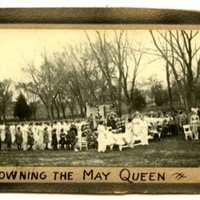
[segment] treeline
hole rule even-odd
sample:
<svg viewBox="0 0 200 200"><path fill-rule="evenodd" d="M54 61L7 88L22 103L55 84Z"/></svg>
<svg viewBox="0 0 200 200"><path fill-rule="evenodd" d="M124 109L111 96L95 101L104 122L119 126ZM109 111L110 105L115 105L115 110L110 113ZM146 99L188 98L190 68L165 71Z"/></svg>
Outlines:
<svg viewBox="0 0 200 200"><path fill-rule="evenodd" d="M112 38L107 38L105 32L101 33L96 30L94 42L90 38L86 31L87 43L75 47L71 46L63 50L63 53L55 53L50 56L45 51L42 55L43 62L40 67L36 67L34 63L30 63L23 70L30 78L30 82L26 83L19 83L18 88L22 89L26 92L36 95L44 105L46 109L48 118L55 118L66 117L66 107L74 116L76 108L81 116L85 116L85 108L86 102L93 106L104 103L112 103L116 105L118 115L122 115L122 106L125 105L128 112L132 112L135 107L140 108L145 106L145 98L141 91L137 87L137 77L140 66L140 62L142 58L142 53L133 49L137 46L139 50L141 46L136 44L130 43L126 31L113 32ZM138 97L139 101L135 103L135 102Z"/></svg>
<svg viewBox="0 0 200 200"><path fill-rule="evenodd" d="M61 51L48 54L46 50L42 54L42 63L37 67L35 63L30 62L23 68L23 72L27 75L29 82L21 82L16 85L16 89L22 92L27 99L29 107L32 109L30 117L36 116L36 112L40 101L45 108L48 119L59 118L66 118L69 113L73 116L77 115L85 116L85 109L86 102L93 106L100 104L110 103L115 104L118 115L122 115L124 112L131 113L135 110L144 108L150 101L154 103L158 106L169 104L169 109L174 110L180 107L184 108L189 113L192 106L197 106L200 98L200 84L199 80L200 70L200 59L199 55L200 47L198 43L199 35L199 31L186 31L179 30L175 31L150 31L149 36L152 41L152 46L144 47L139 41L135 41L131 32L123 31L114 31L108 35L106 31L94 31L91 36L85 30L86 43L80 42L79 46L67 46ZM147 81L139 80L138 75L143 70L142 61L146 55L151 55L154 60L158 59L162 60L161 67L165 72L166 87L157 77L150 77ZM0 94L1 114L5 120L6 115L6 111L12 98L13 92L9 89L11 80L2 81Z"/></svg>

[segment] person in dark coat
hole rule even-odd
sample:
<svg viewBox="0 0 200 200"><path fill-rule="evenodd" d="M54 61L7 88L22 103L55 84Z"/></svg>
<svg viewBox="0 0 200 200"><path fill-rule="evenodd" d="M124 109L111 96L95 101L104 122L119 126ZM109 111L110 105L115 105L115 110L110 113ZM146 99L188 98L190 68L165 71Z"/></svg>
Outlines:
<svg viewBox="0 0 200 200"><path fill-rule="evenodd" d="M17 145L18 150L21 150L21 146L23 141L23 138L22 133L20 127L18 127L16 133L16 138L15 142Z"/></svg>
<svg viewBox="0 0 200 200"><path fill-rule="evenodd" d="M5 141L7 145L7 150L11 151L9 150L11 150L12 138L11 133L8 125L5 130Z"/></svg>
<svg viewBox="0 0 200 200"><path fill-rule="evenodd" d="M66 133L65 135L64 130L62 127L60 135L60 139L59 144L61 145L61 149L64 149L64 147L66 143Z"/></svg>
<svg viewBox="0 0 200 200"><path fill-rule="evenodd" d="M46 126L43 131L43 142L45 145L45 149L48 150L49 136L48 130Z"/></svg>
<svg viewBox="0 0 200 200"><path fill-rule="evenodd" d="M110 114L107 114L107 127L112 127L112 123L111 116Z"/></svg>
<svg viewBox="0 0 200 200"><path fill-rule="evenodd" d="M66 135L67 143L67 144L70 150L75 150L75 148L77 140L76 135L77 137L77 130L76 126L72 124L69 131L68 132L67 137Z"/></svg>
<svg viewBox="0 0 200 200"><path fill-rule="evenodd" d="M31 131L31 127L29 127L29 129L27 133L28 137L27 143L28 147L29 145L28 150L32 150L32 148L34 144L34 135L32 129Z"/></svg>
<svg viewBox="0 0 200 200"><path fill-rule="evenodd" d="M57 150L57 147L58 143L57 138L56 129L53 129L52 132L52 146L54 150Z"/></svg>
<svg viewBox="0 0 200 200"><path fill-rule="evenodd" d="M116 120L113 115L111 118L111 126L113 130L117 129L117 125Z"/></svg>

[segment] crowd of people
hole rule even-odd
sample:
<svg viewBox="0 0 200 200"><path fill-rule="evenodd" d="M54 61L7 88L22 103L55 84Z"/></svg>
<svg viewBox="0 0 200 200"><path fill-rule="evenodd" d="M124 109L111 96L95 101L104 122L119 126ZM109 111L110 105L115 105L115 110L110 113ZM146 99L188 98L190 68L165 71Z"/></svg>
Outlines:
<svg viewBox="0 0 200 200"><path fill-rule="evenodd" d="M51 122L25 122L5 124L0 124L0 149L5 149L9 150L13 149L24 150L37 150L41 149L46 150L51 149L55 150L62 149L66 149L76 151L80 150L78 145L84 137L89 149L97 149L98 152L104 152L110 148L111 150L116 146L120 151L126 147L133 148L137 145L148 145L151 139L159 140L166 135L175 135L182 130L183 125L187 123L187 115L183 112L179 111L174 117L171 113L159 112L155 112L143 113L135 112L133 116L129 116L125 118L120 118L113 112L107 114L106 119L101 121L101 119L94 123L93 117L81 120L69 121L64 120ZM197 130L196 122L193 120L191 123L192 130L195 131ZM191 115L191 119L195 118L197 114ZM93 125L96 124L96 127ZM198 122L199 124L199 117Z"/></svg>

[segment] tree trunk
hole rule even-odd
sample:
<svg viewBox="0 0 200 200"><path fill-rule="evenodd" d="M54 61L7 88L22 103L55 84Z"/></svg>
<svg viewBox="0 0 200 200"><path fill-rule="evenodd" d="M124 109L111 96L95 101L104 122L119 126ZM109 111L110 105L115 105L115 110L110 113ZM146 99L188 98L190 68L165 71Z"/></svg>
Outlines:
<svg viewBox="0 0 200 200"><path fill-rule="evenodd" d="M46 104L44 104L47 112L47 119L52 119L51 110L50 105Z"/></svg>
<svg viewBox="0 0 200 200"><path fill-rule="evenodd" d="M85 117L84 110L82 104L79 104L80 113L81 117Z"/></svg>
<svg viewBox="0 0 200 200"><path fill-rule="evenodd" d="M3 122L7 121L6 120L6 113L4 109L2 111Z"/></svg>
<svg viewBox="0 0 200 200"><path fill-rule="evenodd" d="M72 118L74 118L74 106L69 106L69 107L71 114Z"/></svg>
<svg viewBox="0 0 200 200"><path fill-rule="evenodd" d="M196 100L196 98L195 89L196 89L194 85L192 85L190 91L190 97L191 107L196 107L196 102L197 104Z"/></svg>
<svg viewBox="0 0 200 200"><path fill-rule="evenodd" d="M34 109L33 114L34 120L36 120L36 111Z"/></svg>
<svg viewBox="0 0 200 200"><path fill-rule="evenodd" d="M118 105L118 109L117 109L119 117L123 116L122 115L122 81L121 83L122 79L122 77L120 74L119 79L119 88L118 99L118 103L117 107Z"/></svg>
<svg viewBox="0 0 200 200"><path fill-rule="evenodd" d="M56 100L54 100L53 103L55 107L57 114L57 118L60 119L60 113L59 108L56 102Z"/></svg>
<svg viewBox="0 0 200 200"><path fill-rule="evenodd" d="M190 103L189 105L188 98L185 96L183 96L183 99L185 107L186 112L188 119L188 124L190 119L188 118L190 118L191 108Z"/></svg>
<svg viewBox="0 0 200 200"><path fill-rule="evenodd" d="M63 102L62 103L62 98L60 94L60 92L58 96L59 100L59 103L60 105L63 118L66 119L65 108L65 106Z"/></svg>
<svg viewBox="0 0 200 200"><path fill-rule="evenodd" d="M51 115L53 119L55 119L54 110L53 104L52 103L50 107L51 113Z"/></svg>
<svg viewBox="0 0 200 200"><path fill-rule="evenodd" d="M60 103L61 107L62 113L64 119L66 119L65 108L64 104L62 102Z"/></svg>
<svg viewBox="0 0 200 200"><path fill-rule="evenodd" d="M129 102L128 105L128 114L131 115L133 110L132 102Z"/></svg>
<svg viewBox="0 0 200 200"><path fill-rule="evenodd" d="M172 94L170 82L170 77L169 66L170 65L166 64L166 77L167 81L168 93L170 105L170 110L172 113L173 109L173 103Z"/></svg>

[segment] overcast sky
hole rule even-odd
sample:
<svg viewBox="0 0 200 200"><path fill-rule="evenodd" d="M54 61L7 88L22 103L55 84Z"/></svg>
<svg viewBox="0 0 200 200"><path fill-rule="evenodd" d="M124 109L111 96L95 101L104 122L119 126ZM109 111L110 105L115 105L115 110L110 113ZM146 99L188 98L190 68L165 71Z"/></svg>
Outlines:
<svg viewBox="0 0 200 200"><path fill-rule="evenodd" d="M22 71L22 67L26 67L26 63L32 61L33 61L38 67L41 61L41 54L46 48L47 54L57 51L62 51L63 47L67 47L67 45L77 45L83 43L87 41L84 30L68 29L16 29L0 29L0 72L0 81L6 78L10 78L15 81L23 81L27 79L25 75ZM157 61L149 63L156 58L154 56L144 55L141 64L143 69L139 76L139 80L145 79L149 77L153 74L157 74L161 80L165 80L165 74L163 62ZM128 32L129 38L141 43L144 48L153 48L153 46L149 32L146 30L129 30ZM90 37L94 40L94 31L88 30L87 31ZM112 35L113 31L111 30L107 32L108 38Z"/></svg>

